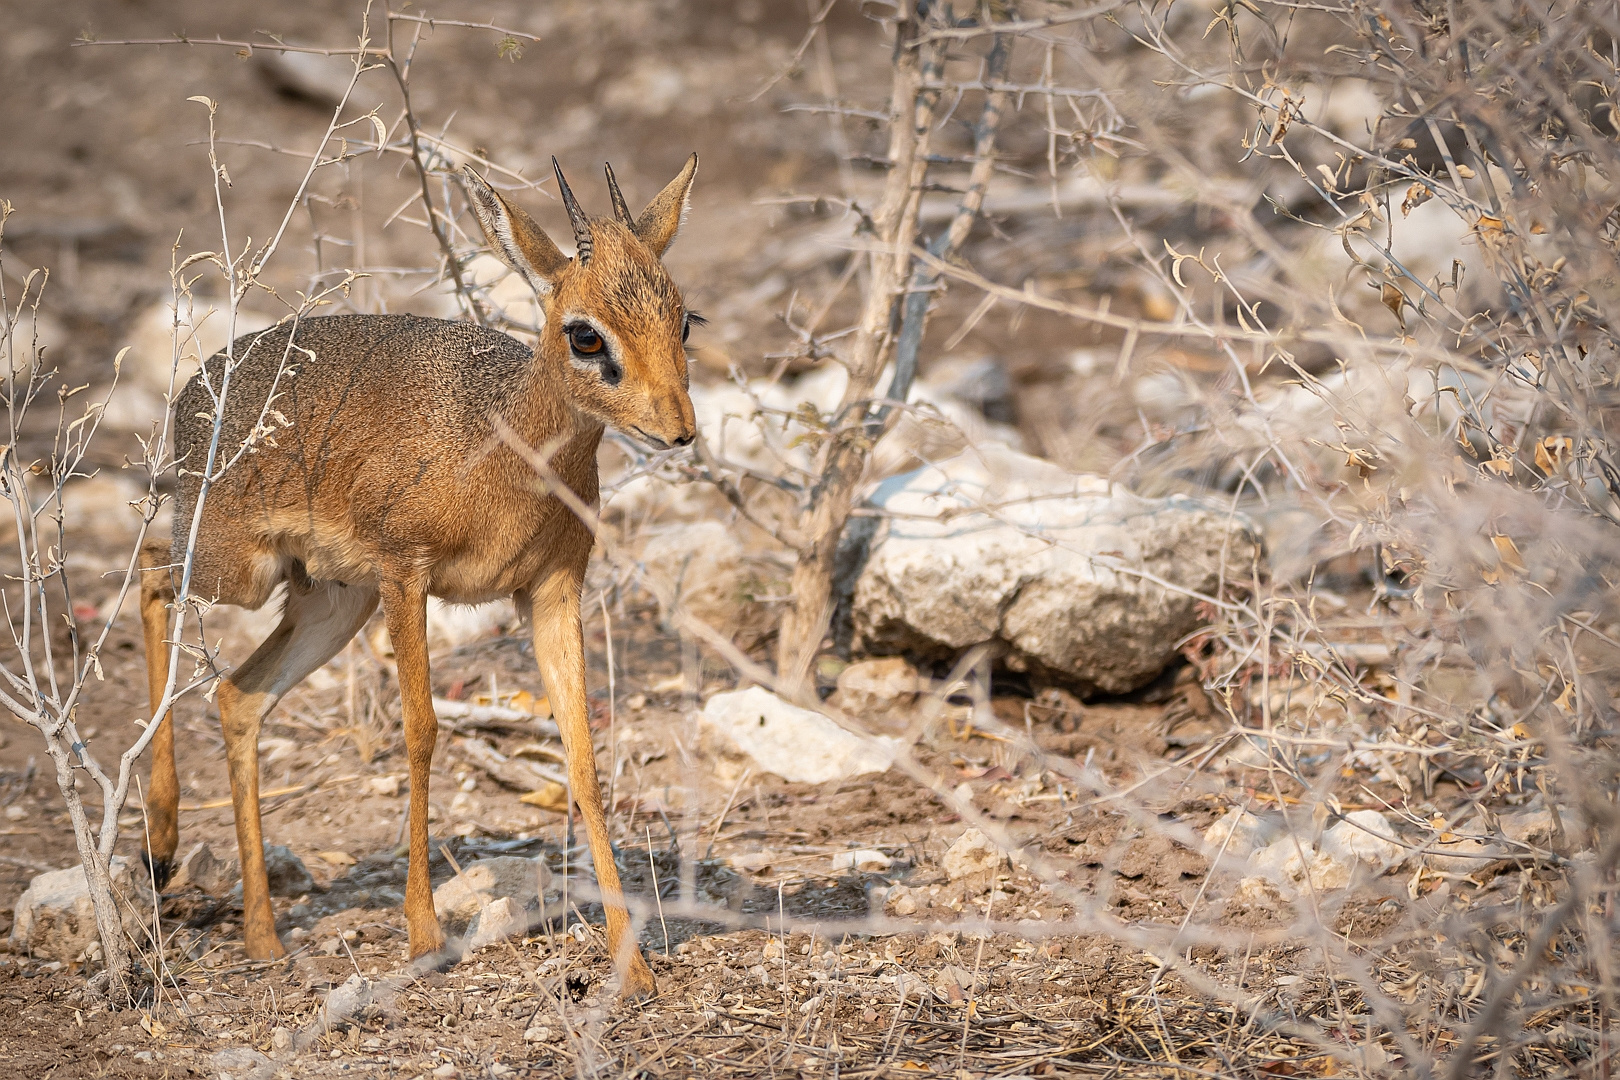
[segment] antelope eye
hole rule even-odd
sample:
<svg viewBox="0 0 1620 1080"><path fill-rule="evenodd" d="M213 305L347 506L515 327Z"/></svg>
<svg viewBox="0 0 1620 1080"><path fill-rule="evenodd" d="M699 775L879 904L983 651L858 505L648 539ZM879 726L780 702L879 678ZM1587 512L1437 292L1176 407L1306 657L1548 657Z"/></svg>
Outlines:
<svg viewBox="0 0 1620 1080"><path fill-rule="evenodd" d="M566 332L573 350L582 355L593 355L602 351L604 343L601 337L594 328L585 324L576 324L567 328Z"/></svg>
<svg viewBox="0 0 1620 1080"><path fill-rule="evenodd" d="M683 345L687 342L693 325L704 325L707 321L703 316L694 311L688 311L683 318L682 337Z"/></svg>

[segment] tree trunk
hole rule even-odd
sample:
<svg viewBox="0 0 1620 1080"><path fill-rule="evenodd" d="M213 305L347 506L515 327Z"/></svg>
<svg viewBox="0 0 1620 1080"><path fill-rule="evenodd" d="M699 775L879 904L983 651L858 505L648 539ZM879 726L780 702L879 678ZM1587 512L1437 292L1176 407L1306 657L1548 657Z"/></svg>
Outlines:
<svg viewBox="0 0 1620 1080"><path fill-rule="evenodd" d="M925 81L937 86L947 49L943 39L916 45L913 41L925 24L913 12L897 26L891 94L889 170L881 203L871 218L872 230L857 233L872 244L870 281L847 367L851 375L830 438L822 450L818 479L801 518L799 534L804 537L791 582L791 596L779 633L777 667L781 688L790 695L800 691L829 624L835 553L869 454L866 411L893 346L895 306L908 284L931 130L940 91L922 88Z"/></svg>
<svg viewBox="0 0 1620 1080"><path fill-rule="evenodd" d="M120 1006L133 1002L130 980L132 960L110 874L110 858L101 851L76 787L76 779L68 751L59 739L45 732L47 748L56 766L56 778L74 829L75 839L85 872L101 947L106 981L105 992L109 1001Z"/></svg>
<svg viewBox="0 0 1620 1080"><path fill-rule="evenodd" d="M909 49L905 42L920 27L908 20L897 44L891 110L890 171L881 209L874 217L880 248L874 252L871 282L850 365L850 381L800 531L804 537L791 582L792 600L784 616L778 647L778 675L789 690L800 690L827 630L837 599L833 594L840 543L872 449L894 416L892 404L870 413L867 406L895 343L895 306L901 305L896 371L885 398L903 402L909 394L929 306L942 275L931 269L912 275L912 256L938 90L920 90L921 84L939 86L946 51L940 41ZM929 248L936 257L950 258L965 239L980 208L993 166L997 130L1009 100L1006 91L989 92L975 136L975 160L968 187L950 224ZM987 60L984 83L993 86L1005 79L1010 63L1012 39L997 35ZM912 123L901 121L903 104L911 102ZM947 5L939 15L948 24L952 19Z"/></svg>

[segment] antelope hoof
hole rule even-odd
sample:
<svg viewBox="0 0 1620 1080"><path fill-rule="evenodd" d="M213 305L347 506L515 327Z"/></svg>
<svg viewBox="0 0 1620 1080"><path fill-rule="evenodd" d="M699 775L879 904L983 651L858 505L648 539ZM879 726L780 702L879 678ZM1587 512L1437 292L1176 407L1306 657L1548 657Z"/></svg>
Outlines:
<svg viewBox="0 0 1620 1080"><path fill-rule="evenodd" d="M655 996L657 991L655 978L645 960L638 951L622 974L618 996L621 1000L634 1001L645 1001Z"/></svg>
<svg viewBox="0 0 1620 1080"><path fill-rule="evenodd" d="M244 942L247 957L253 960L270 961L282 959L287 955L287 951L277 935L272 933L264 936L256 935L246 936Z"/></svg>
<svg viewBox="0 0 1620 1080"><path fill-rule="evenodd" d="M142 858L156 887L160 892L171 879L175 866L171 857L154 857L150 852L142 852Z"/></svg>

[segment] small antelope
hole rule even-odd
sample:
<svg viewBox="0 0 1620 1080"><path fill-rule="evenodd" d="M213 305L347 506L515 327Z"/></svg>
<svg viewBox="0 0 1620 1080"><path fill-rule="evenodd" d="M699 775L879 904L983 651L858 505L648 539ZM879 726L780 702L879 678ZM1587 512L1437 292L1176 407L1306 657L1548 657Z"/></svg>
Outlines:
<svg viewBox="0 0 1620 1080"><path fill-rule="evenodd" d="M531 218L466 169L473 209L490 245L540 296L546 319L535 352L506 335L466 323L390 314L312 318L239 339L223 421L220 461L251 438L270 404L289 422L216 478L204 503L190 591L218 602L258 609L285 582L286 600L278 628L217 686L241 862L246 952L259 960L283 956L269 899L259 808L258 738L262 719L283 695L339 652L381 604L397 661L409 773L409 866L404 906L413 958L443 947L429 884L428 794L437 725L431 698L425 615L429 595L468 605L510 595L531 626L534 651L562 733L573 795L584 817L622 994L647 996L655 983L631 932L607 828L589 732L580 602L593 535L507 440L555 449L550 467L584 505L598 500L597 447L608 423L658 449L691 444L696 434L684 344L693 318L660 260L680 226L697 166L696 154L638 217L632 217L609 166L613 218L588 218L555 168L578 251L568 259ZM190 380L175 403L175 439L180 468L173 543L150 542L143 551L141 606L153 712L167 683L169 615L212 433L213 402L204 379L218 389L224 362L217 360ZM169 876L179 840L172 722L164 715L153 741L148 861L161 882Z"/></svg>

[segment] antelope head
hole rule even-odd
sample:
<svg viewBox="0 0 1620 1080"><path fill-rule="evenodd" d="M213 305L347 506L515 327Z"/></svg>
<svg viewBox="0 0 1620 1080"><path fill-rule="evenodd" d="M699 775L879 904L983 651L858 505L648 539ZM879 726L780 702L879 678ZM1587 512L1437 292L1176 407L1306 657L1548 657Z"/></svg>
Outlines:
<svg viewBox="0 0 1620 1080"><path fill-rule="evenodd" d="M661 262L683 218L698 161L694 153L682 170L636 218L631 215L610 166L605 169L614 217L589 217L581 209L554 158L558 189L574 233L576 255L568 259L529 215L506 200L469 167L464 170L474 212L491 247L506 264L525 277L540 297L545 316L538 353L563 371L574 409L659 449L690 444L696 433L684 343L696 316L686 310L679 291Z"/></svg>

